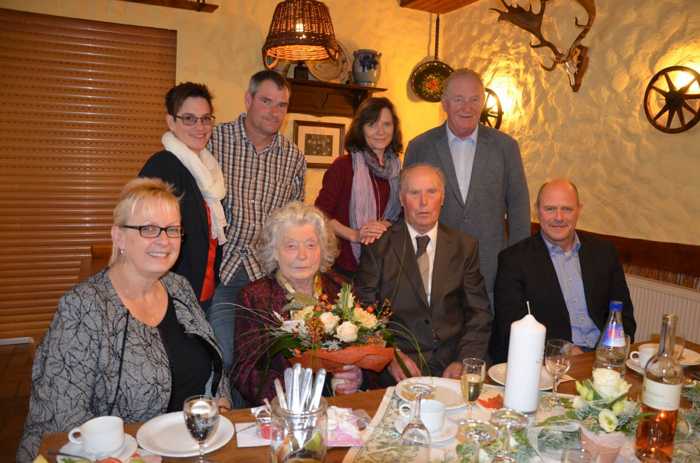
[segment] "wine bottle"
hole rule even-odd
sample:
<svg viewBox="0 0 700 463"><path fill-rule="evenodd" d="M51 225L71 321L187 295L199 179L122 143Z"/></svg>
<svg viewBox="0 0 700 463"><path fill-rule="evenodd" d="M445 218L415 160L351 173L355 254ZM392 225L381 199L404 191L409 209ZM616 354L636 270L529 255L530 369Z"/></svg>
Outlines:
<svg viewBox="0 0 700 463"><path fill-rule="evenodd" d="M665 314L663 318L658 351L656 355L650 359L645 368L641 404L641 413L646 414L639 422L635 442L635 452L637 457L644 461L672 461L673 445L676 428L677 418L683 381L683 369L673 357L677 316L673 314Z"/></svg>

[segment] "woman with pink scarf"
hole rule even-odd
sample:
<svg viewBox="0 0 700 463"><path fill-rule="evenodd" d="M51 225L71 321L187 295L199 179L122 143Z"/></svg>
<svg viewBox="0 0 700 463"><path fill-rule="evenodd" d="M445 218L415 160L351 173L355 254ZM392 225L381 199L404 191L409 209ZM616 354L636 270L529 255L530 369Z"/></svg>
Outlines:
<svg viewBox="0 0 700 463"><path fill-rule="evenodd" d="M339 240L340 253L333 269L351 279L358 266L362 244L370 244L380 237L399 216L401 209L399 198L399 183L400 161L398 156L402 149L400 123L393 104L386 98L367 98L360 106L351 124L345 140L345 147L348 153L336 159L324 175L322 188L314 204L328 216L332 228Z"/></svg>

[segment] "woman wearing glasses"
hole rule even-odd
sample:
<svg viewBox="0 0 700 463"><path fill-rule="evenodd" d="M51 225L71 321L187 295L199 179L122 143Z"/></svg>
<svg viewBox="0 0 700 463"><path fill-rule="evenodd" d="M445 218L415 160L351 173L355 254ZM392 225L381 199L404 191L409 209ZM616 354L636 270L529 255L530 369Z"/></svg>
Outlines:
<svg viewBox="0 0 700 463"><path fill-rule="evenodd" d="M120 416L126 422L144 421L163 413L181 410L187 396L206 393L218 397L221 408L230 407L230 394L227 376L223 374L223 356L187 279L168 271L178 258L182 237L179 204L170 187L159 179L133 179L125 186L114 212L111 232L113 248L109 266L67 292L61 299L49 329L37 350L33 364L31 397L23 435L17 455L17 462L29 462L34 459L43 435L49 432L66 432L94 417L106 415Z"/></svg>
<svg viewBox="0 0 700 463"><path fill-rule="evenodd" d="M179 257L173 268L174 272L184 276L191 284L203 309L207 310L218 281L218 268L221 256L221 246L225 241L224 227L227 225L221 201L225 194L225 185L221 168L206 147L211 135L214 122L211 94L205 85L186 81L170 89L165 96L166 122L169 129L162 137L163 150L151 156L140 172L140 177L158 177L174 186L176 196L180 197L182 222L185 236Z"/></svg>

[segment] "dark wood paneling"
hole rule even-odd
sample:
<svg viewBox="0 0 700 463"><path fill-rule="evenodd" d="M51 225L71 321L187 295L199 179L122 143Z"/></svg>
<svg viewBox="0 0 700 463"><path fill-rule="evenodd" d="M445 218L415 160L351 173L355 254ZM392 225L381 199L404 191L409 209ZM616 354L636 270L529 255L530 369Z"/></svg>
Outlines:
<svg viewBox="0 0 700 463"><path fill-rule="evenodd" d="M321 117L326 116L352 117L359 104L372 93L387 90L383 88L354 85L349 85L307 80L289 79L292 89L288 112L295 113L309 114Z"/></svg>

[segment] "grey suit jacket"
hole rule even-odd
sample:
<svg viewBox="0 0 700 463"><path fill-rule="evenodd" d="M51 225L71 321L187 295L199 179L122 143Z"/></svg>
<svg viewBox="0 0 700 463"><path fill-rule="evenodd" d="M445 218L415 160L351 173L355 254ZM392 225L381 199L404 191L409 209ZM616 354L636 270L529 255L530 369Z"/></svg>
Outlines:
<svg viewBox="0 0 700 463"><path fill-rule="evenodd" d="M446 179L445 202L441 212L440 222L475 237L479 243L481 272L484 276L491 301L496 273L498 253L504 248L530 236L530 209L528 188L518 144L513 138L497 130L480 125L471 179L466 201L462 198L449 147L445 123L420 135L409 143L403 166L419 163L431 164L441 169ZM506 237L506 215L509 235Z"/></svg>
<svg viewBox="0 0 700 463"><path fill-rule="evenodd" d="M395 224L374 243L363 249L358 270L355 276L354 291L363 303L383 302L386 298L391 301L393 311L392 320L406 327L414 336L428 364L433 375L441 375L446 366L465 357L485 358L491 331L492 318L483 279L479 271L478 248L477 242L465 234L442 225L438 226L435 260L433 264L431 302L427 301L414 250L405 223L401 221ZM416 359L415 343L402 339L398 339L399 348Z"/></svg>

